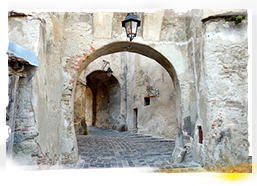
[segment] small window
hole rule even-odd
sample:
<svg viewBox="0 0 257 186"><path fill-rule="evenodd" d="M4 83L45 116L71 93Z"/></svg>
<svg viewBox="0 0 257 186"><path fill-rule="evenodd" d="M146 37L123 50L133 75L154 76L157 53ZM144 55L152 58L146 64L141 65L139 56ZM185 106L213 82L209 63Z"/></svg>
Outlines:
<svg viewBox="0 0 257 186"><path fill-rule="evenodd" d="M145 97L144 100L144 106L150 105L150 97Z"/></svg>
<svg viewBox="0 0 257 186"><path fill-rule="evenodd" d="M201 126L198 126L199 139L199 143L202 144L203 138L203 134Z"/></svg>

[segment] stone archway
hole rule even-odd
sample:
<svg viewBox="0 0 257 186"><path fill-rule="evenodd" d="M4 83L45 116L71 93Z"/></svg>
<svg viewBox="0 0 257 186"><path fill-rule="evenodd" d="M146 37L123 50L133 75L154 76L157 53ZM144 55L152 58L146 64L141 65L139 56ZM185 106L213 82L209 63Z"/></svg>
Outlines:
<svg viewBox="0 0 257 186"><path fill-rule="evenodd" d="M154 60L158 63L167 71L173 82L173 84L175 91L174 95L175 95L175 107L178 133L177 131L176 144L179 146L183 146L182 131L181 132L182 124L182 120L181 99L179 82L175 69L170 61L163 55L152 47L142 44L138 43L126 42L113 42L115 43L108 44L94 51L84 60L83 61L78 71L74 84L76 84L77 81L79 76L81 75L82 71L86 69L88 65L96 59L102 56L119 52L130 52L140 54ZM74 89L73 92L74 94Z"/></svg>
<svg viewBox="0 0 257 186"><path fill-rule="evenodd" d="M66 159L71 156L75 158L71 160L67 164L73 164L78 158L78 153L77 142L73 123L74 117L73 105L74 101L75 86L79 78L82 73L88 66L88 65L101 56L105 56L109 54L113 54L119 52L128 52L140 54L154 60L162 66L168 73L173 83L174 91L174 100L176 119L177 130L176 141L176 146L183 147L182 120L181 98L181 94L179 82L177 74L175 69L172 63L172 59L168 58L162 54L157 50L147 45L142 44L138 43L126 42L114 42L103 46L98 49L94 50L82 60L78 61L79 66L72 72L73 74L69 80L69 84L64 90L62 94L62 105L64 124L64 129L61 135L61 139L63 145L61 148L61 158ZM72 148L72 152L68 150ZM69 136L69 138L63 136Z"/></svg>
<svg viewBox="0 0 257 186"><path fill-rule="evenodd" d="M171 78L173 82L175 90L176 104L176 110L178 123L178 127L181 127L181 121L182 123L180 104L181 101L180 90L179 82L175 69L170 61L163 55L152 47L142 44L138 43L126 42L113 42L115 43L108 44L96 50L89 55L82 63L77 73L77 75L74 82L75 85L77 81L83 70L87 68L88 65L96 59L102 56L119 52L128 52L137 53L152 59L156 61L158 63L167 71ZM72 92L74 93L75 88Z"/></svg>

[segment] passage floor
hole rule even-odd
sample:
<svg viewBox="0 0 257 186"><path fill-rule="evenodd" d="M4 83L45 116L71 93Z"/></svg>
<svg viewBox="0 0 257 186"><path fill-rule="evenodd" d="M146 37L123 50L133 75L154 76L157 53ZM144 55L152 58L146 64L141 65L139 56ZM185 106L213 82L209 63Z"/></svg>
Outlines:
<svg viewBox="0 0 257 186"><path fill-rule="evenodd" d="M169 161L175 145L175 141L166 139L153 137L149 135L138 134L126 132L120 132L102 128L88 127L90 135L78 135L77 137L80 159L77 168L126 168L131 167L150 168L149 170L156 172L180 172L187 171L191 172L202 170L199 165L191 162L183 163L176 165L172 165Z"/></svg>

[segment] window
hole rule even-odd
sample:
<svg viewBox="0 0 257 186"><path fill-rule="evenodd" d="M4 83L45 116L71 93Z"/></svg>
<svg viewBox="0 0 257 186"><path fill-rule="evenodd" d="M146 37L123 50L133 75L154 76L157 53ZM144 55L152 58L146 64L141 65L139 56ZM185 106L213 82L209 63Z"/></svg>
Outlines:
<svg viewBox="0 0 257 186"><path fill-rule="evenodd" d="M144 106L150 105L150 97L145 97L144 100Z"/></svg>

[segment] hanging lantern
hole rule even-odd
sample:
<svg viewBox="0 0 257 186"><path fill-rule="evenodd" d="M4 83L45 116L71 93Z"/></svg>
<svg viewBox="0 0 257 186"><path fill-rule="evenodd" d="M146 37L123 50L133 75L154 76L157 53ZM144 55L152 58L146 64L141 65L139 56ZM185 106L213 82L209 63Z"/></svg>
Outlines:
<svg viewBox="0 0 257 186"><path fill-rule="evenodd" d="M106 72L107 72L107 76L110 77L111 77L111 76L113 72L110 67L109 67Z"/></svg>
<svg viewBox="0 0 257 186"><path fill-rule="evenodd" d="M104 64L102 67L102 70L104 70L104 68L108 65L109 66L106 72L108 77L112 77L111 76L113 72L110 67L110 62L109 62L105 60L103 60Z"/></svg>
<svg viewBox="0 0 257 186"><path fill-rule="evenodd" d="M126 32L128 39L129 37L131 42L137 34L137 30L140 25L141 21L139 20L138 20L137 16L132 13L128 13L124 21L122 21L122 27L125 27Z"/></svg>

